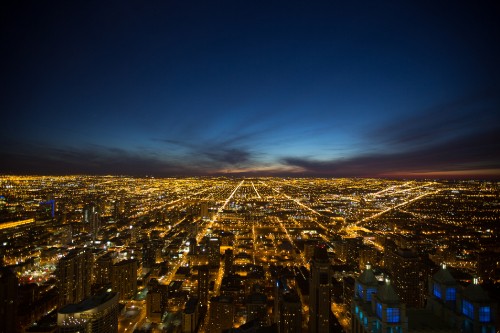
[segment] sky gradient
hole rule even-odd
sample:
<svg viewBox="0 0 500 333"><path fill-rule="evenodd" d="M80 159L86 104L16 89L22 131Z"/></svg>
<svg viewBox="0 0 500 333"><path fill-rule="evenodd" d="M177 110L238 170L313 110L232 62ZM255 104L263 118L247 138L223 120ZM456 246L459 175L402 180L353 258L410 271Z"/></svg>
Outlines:
<svg viewBox="0 0 500 333"><path fill-rule="evenodd" d="M438 178L500 178L500 10L495 1L474 2L394 1L339 2L333 1L112 1L16 2L1 10L1 118L0 174L117 174L142 176L237 175Z"/></svg>

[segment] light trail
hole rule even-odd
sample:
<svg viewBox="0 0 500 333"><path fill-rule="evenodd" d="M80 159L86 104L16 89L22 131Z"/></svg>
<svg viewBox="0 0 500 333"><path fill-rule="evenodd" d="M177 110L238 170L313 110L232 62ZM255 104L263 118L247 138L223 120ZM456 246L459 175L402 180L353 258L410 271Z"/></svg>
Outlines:
<svg viewBox="0 0 500 333"><path fill-rule="evenodd" d="M257 195L260 200L261 198L261 197L256 188L255 187L253 182L251 182L253 188Z"/></svg>
<svg viewBox="0 0 500 333"><path fill-rule="evenodd" d="M29 218L31 219L27 219L19 221L8 222L0 224L0 230L18 227L19 226L30 224L35 222L35 219L33 218Z"/></svg>
<svg viewBox="0 0 500 333"><path fill-rule="evenodd" d="M384 210L370 216L364 218L358 221L353 223L353 225L357 226L358 224L366 222L382 215L390 211L409 204L413 202L421 199L429 195L436 194L442 191L443 190L436 190L436 191L425 193L414 198L406 201L397 205L388 208Z"/></svg>

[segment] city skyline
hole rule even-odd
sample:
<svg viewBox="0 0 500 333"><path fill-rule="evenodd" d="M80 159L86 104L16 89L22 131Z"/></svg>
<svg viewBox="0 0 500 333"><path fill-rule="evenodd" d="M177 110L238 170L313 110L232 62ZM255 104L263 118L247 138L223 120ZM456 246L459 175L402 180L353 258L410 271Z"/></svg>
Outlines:
<svg viewBox="0 0 500 333"><path fill-rule="evenodd" d="M349 4L321 1L306 4L297 2L222 2L213 3L73 3L11 3L2 13L2 118L0 174L106 174L144 176L211 176L222 175L255 176L427 178L459 178L500 179L500 86L498 5L488 1L477 3L396 3L386 2Z"/></svg>

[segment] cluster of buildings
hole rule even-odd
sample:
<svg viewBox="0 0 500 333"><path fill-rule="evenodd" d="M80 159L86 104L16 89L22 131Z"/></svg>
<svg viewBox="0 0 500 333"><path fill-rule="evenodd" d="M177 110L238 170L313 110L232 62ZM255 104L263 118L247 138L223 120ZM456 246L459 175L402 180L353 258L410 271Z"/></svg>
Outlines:
<svg viewBox="0 0 500 333"><path fill-rule="evenodd" d="M495 332L498 327L499 264L498 227L500 200L498 184L489 183L452 183L372 180L280 179L275 178L253 179L206 178L200 179L138 179L123 177L75 177L0 177L0 332L104 332L157 331L183 333L210 332L277 332L281 333L360 332Z"/></svg>

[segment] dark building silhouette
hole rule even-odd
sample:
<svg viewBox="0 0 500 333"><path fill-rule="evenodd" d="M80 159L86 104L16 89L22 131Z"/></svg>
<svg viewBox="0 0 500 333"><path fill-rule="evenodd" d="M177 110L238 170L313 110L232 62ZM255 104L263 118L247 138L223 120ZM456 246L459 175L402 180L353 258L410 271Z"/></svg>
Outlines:
<svg viewBox="0 0 500 333"><path fill-rule="evenodd" d="M209 268L207 265L203 265L198 268L198 299L202 308L206 308L207 304L208 304L209 286L210 275Z"/></svg>
<svg viewBox="0 0 500 333"><path fill-rule="evenodd" d="M4 333L17 331L16 320L18 301L18 279L14 273L8 268L4 267L0 267L0 332Z"/></svg>
<svg viewBox="0 0 500 333"><path fill-rule="evenodd" d="M326 247L317 246L315 250L311 264L311 268L309 296L309 331L312 333L329 333L331 305L330 307L331 275L330 265Z"/></svg>

